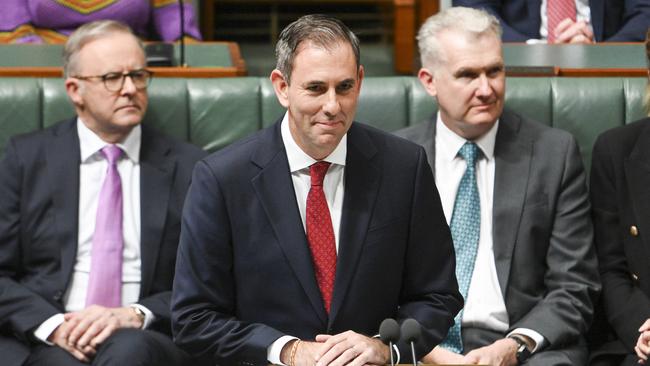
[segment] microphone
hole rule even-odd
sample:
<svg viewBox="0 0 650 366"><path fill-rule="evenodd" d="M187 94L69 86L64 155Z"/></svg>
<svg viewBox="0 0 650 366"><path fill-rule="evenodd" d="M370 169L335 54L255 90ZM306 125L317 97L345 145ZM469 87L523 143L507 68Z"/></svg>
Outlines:
<svg viewBox="0 0 650 366"><path fill-rule="evenodd" d="M393 344L399 341L400 335L400 331L398 323L392 318L387 318L380 324L379 333L381 341L385 344L389 345L390 358L391 366L395 366L393 355Z"/></svg>
<svg viewBox="0 0 650 366"><path fill-rule="evenodd" d="M412 355L413 365L416 366L417 362L416 356L415 354L414 343L420 339L421 335L421 327L419 323L415 319L409 318L404 321L401 326L401 332L402 338L405 342L410 343Z"/></svg>

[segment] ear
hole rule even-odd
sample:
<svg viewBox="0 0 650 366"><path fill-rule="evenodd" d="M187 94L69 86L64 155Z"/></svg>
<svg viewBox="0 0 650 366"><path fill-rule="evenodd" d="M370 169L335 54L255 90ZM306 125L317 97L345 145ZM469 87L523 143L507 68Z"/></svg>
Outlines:
<svg viewBox="0 0 650 366"><path fill-rule="evenodd" d="M437 93L435 82L434 74L427 68L422 67L418 72L418 78L424 87L428 94L434 97L438 94Z"/></svg>
<svg viewBox="0 0 650 366"><path fill-rule="evenodd" d="M270 77L276 96L281 105L285 108L289 108L288 88L289 86L288 82L285 79L282 73L279 70L275 69L271 73Z"/></svg>
<svg viewBox="0 0 650 366"><path fill-rule="evenodd" d="M358 92L360 92L362 83L364 77L364 73L365 73L363 65L360 65L359 68L358 75L358 79L357 86Z"/></svg>
<svg viewBox="0 0 650 366"><path fill-rule="evenodd" d="M79 80L72 78L67 78L65 81L65 86L66 92L68 96L71 101L75 106L75 107L79 107L83 106L82 90L82 86L80 84Z"/></svg>

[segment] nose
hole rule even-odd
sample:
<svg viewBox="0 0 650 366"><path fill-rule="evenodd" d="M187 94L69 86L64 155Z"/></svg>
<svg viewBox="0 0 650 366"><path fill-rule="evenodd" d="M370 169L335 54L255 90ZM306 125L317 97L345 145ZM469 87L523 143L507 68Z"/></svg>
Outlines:
<svg viewBox="0 0 650 366"><path fill-rule="evenodd" d="M137 90L137 89L131 77L127 75L127 76L124 77L124 82L122 87L120 91L120 94L125 95L130 95L134 94Z"/></svg>
<svg viewBox="0 0 650 366"><path fill-rule="evenodd" d="M339 113L341 109L340 105L336 91L332 88L325 96L326 100L324 101L323 110L326 115L330 118L334 117Z"/></svg>
<svg viewBox="0 0 650 366"><path fill-rule="evenodd" d="M482 97L487 97L491 95L492 93L492 89L490 85L490 82L488 78L485 74L481 74L478 78L477 83L478 81L478 84L476 92L477 96Z"/></svg>

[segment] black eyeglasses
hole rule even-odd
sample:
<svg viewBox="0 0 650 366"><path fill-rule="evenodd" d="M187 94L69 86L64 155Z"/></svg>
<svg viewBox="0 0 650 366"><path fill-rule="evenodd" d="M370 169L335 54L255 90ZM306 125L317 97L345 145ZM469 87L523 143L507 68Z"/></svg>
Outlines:
<svg viewBox="0 0 650 366"><path fill-rule="evenodd" d="M150 82L153 76L153 72L143 69L139 69L121 73L117 72L112 72L101 75L89 76L71 76L74 78L82 80L101 79L106 89L112 92L118 92L123 88L126 77L130 77L134 85L138 89L146 89Z"/></svg>

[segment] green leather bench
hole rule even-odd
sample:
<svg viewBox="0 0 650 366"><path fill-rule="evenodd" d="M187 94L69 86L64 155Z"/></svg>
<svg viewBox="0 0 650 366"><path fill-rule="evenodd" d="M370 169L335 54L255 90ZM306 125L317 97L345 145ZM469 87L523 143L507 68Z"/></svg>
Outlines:
<svg viewBox="0 0 650 366"><path fill-rule="evenodd" d="M172 135L213 151L271 124L284 112L278 103L268 78L252 77L240 78L184 79L162 78L154 79L150 87L150 105L145 121ZM644 116L642 101L647 78L554 78L550 77L528 78L511 78L507 79L506 105L524 115L534 118L540 122L567 130L578 139L585 162L589 165L592 144L598 134L609 128L631 122ZM73 115L73 109L67 99L62 80L57 78L0 78L0 151L4 151L5 142L13 135L45 127ZM437 109L432 98L427 95L417 79L412 77L369 77L364 80L356 119L388 131L393 131L423 121Z"/></svg>

